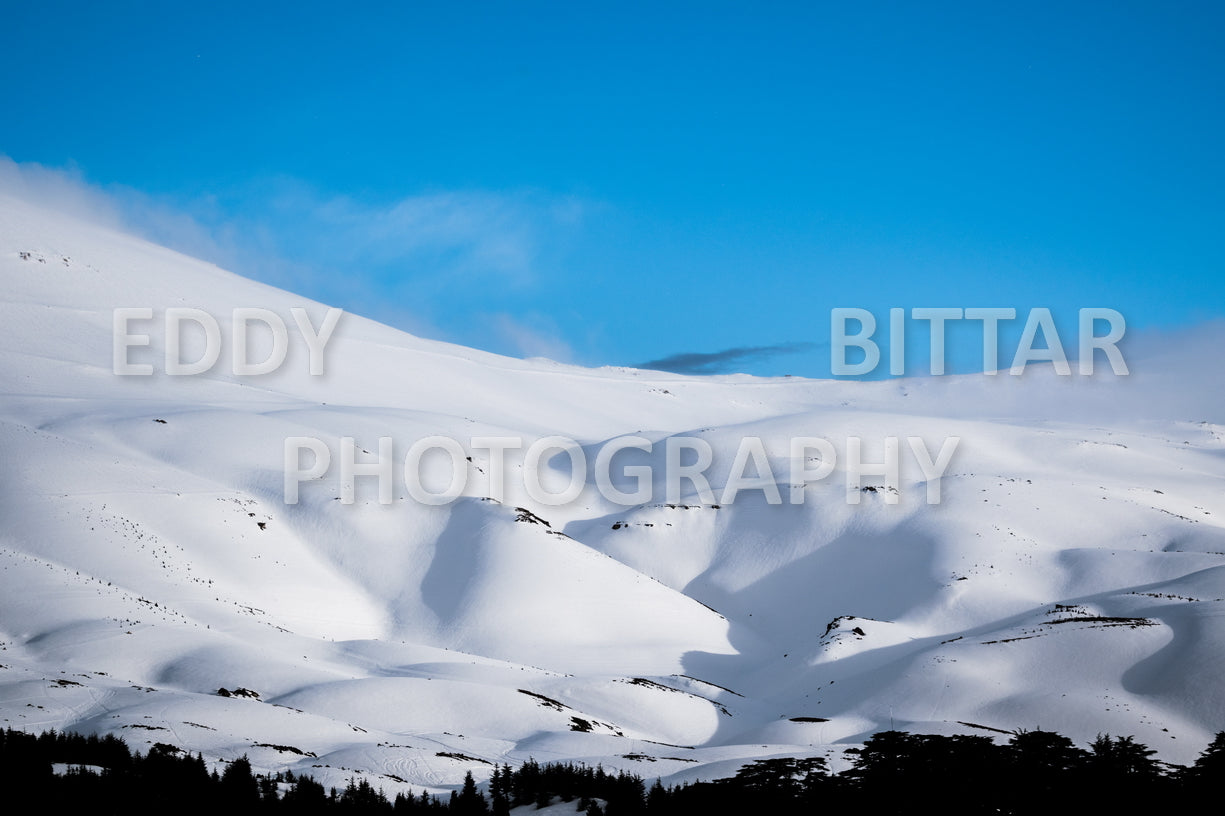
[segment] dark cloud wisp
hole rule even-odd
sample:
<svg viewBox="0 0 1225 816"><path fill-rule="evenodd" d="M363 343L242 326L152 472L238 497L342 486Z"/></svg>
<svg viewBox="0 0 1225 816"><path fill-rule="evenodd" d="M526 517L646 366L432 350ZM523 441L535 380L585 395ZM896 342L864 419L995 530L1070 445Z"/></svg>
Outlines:
<svg viewBox="0 0 1225 816"><path fill-rule="evenodd" d="M777 345L737 347L715 352L684 352L670 355L666 357L638 364L634 367L644 369L660 370L681 374L710 374L729 373L734 366L750 362L757 362L780 355L804 352L814 350L823 344L808 342L792 342Z"/></svg>

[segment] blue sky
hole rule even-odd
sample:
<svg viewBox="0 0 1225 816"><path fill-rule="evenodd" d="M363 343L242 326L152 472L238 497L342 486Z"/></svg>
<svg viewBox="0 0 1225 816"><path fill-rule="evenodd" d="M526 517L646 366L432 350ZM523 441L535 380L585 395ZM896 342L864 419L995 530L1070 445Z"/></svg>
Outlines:
<svg viewBox="0 0 1225 816"><path fill-rule="evenodd" d="M140 232L238 271L423 335L519 356L541 355L588 365L631 365L660 360L691 370L829 376L829 309L862 306L884 318L888 307L1050 307L1071 346L1078 307L1119 309L1133 330L1180 327L1225 315L1225 4L1051 3L841 3L747 4L697 3L208 4L6 3L0 68L0 152L29 180L59 175L103 198ZM949 336L953 369L973 367L981 342L969 331ZM925 333L912 338L919 372ZM1014 348L1020 320L1000 344Z"/></svg>

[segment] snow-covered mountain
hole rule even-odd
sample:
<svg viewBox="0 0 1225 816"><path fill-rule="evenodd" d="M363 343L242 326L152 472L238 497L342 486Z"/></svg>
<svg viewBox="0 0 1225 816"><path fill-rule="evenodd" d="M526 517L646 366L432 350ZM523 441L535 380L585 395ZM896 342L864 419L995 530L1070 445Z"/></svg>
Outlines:
<svg viewBox="0 0 1225 816"><path fill-rule="evenodd" d="M996 733L1024 727L1057 730L1083 743L1100 732L1134 735L1170 761L1188 763L1225 721L1225 375L1214 354L1222 335L1130 359L1132 376L1060 377L1036 365L1022 375L935 377L869 383L680 375L510 359L418 338L345 313L327 344L325 374L313 377L291 310L303 306L317 329L328 308L131 237L0 197L0 451L0 718L5 726L121 734L136 748L165 741L224 760L246 753L258 768L303 770L332 785L362 771L383 787L443 790L504 761L574 759L673 781L730 775L747 757L832 754L886 727L933 733ZM492 499L490 453L473 452L463 497L435 507L411 498L400 469L406 450L423 438L519 437L529 443L554 434L577 440L592 459L610 441L634 434L654 442L655 496L633 507L606 500L592 483L576 500L554 507L525 493L523 457L510 451L502 501ZM661 479L665 439L702 438L715 452L707 477L719 497L741 439L762 438L784 503L747 489L727 504L689 492L669 503ZM218 319L223 348L216 367L195 377L164 374L162 317L169 308L199 309ZM276 373L251 377L231 372L233 309L266 308L288 324L288 358ZM354 502L342 501L341 438L353 437L362 461L374 461L382 436L394 440L393 501L381 504L374 478L357 478ZM789 439L826 438L838 454L835 472L802 488L804 504L790 504ZM284 503L286 438L321 439L333 456L326 477L301 484L298 504ZM153 338L128 357L155 365L151 377L114 374L114 311L151 307L155 319L131 325ZM847 437L863 438L865 461L880 461L885 438L902 438L897 493L879 476L847 487ZM921 438L933 453L947 436L961 439L941 483L941 502L933 505L905 438ZM201 337L185 330L184 361L199 357ZM426 477L446 481L439 461L426 457ZM260 334L249 358L262 359L269 339Z"/></svg>

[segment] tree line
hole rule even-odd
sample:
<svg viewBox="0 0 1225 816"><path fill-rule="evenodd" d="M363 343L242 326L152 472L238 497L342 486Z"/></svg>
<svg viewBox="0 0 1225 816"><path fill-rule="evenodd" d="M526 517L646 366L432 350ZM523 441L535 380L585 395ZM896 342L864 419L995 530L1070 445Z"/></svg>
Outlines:
<svg viewBox="0 0 1225 816"><path fill-rule="evenodd" d="M760 759L746 764L731 778L666 787L658 779L648 788L640 775L578 764L525 762L517 768L497 765L483 792L469 772L461 788L444 797L400 792L391 798L364 779L352 779L344 789L326 788L309 776L290 773L255 774L245 755L211 772L202 757L164 743L154 744L146 754L131 751L121 738L50 731L35 735L10 729L0 732L0 783L7 792L26 791L38 806L97 814L217 814L445 814L449 816L506 816L512 808L572 801L576 812L597 816L699 814L743 808L746 812L811 813L817 808L856 807L875 814L901 814L928 807L950 814L1081 814L1115 808L1125 812L1199 802L1225 774L1225 731L1218 734L1190 767L1172 766L1154 759L1155 751L1129 737L1101 735L1084 749L1055 731L1019 731L1002 745L985 736L946 736L887 731L872 735L861 747L846 749L851 768L832 774L824 757ZM52 773L55 763L69 766L65 773Z"/></svg>

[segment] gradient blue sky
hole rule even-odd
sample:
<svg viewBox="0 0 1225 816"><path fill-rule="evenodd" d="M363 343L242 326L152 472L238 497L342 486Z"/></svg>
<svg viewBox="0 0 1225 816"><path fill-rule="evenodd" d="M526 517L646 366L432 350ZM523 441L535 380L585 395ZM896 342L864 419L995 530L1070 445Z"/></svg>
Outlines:
<svg viewBox="0 0 1225 816"><path fill-rule="evenodd" d="M31 184L57 174L102 196L139 231L248 275L431 337L518 356L541 355L589 365L632 365L680 354L712 354L710 370L827 376L830 308L988 306L1051 307L1069 332L1080 306L1115 307L1137 329L1181 326L1225 315L1225 5L1218 3L848 3L741 4L695 3L201 4L6 2L0 66L0 151ZM975 331L950 335L954 368L973 367L981 346ZM1014 348L1020 320L1001 344L1006 356Z"/></svg>

